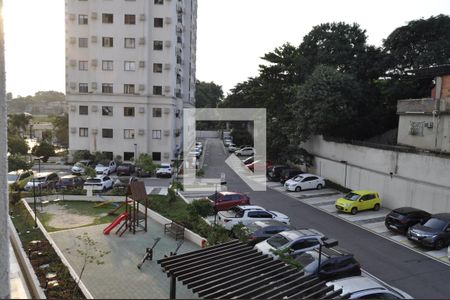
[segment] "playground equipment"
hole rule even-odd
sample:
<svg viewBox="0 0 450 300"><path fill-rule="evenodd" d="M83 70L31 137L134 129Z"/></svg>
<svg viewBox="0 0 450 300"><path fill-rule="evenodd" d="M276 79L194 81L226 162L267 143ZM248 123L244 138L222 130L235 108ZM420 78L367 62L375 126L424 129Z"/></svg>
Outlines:
<svg viewBox="0 0 450 300"><path fill-rule="evenodd" d="M104 197L98 194L97 193L97 198L101 198L104 199L105 201L99 203L98 203L95 205L93 206L96 208L103 206L107 204L115 202L115 200L114 199L106 200L104 198Z"/></svg>
<svg viewBox="0 0 450 300"><path fill-rule="evenodd" d="M158 237L154 239L154 243L152 247L148 248L146 248L146 253L145 253L143 258L141 262L137 265L137 268L140 269L146 260L152 260L153 256L153 250L158 243L161 239L162 238Z"/></svg>
<svg viewBox="0 0 450 300"><path fill-rule="evenodd" d="M147 215L148 201L145 189L145 185L142 181L130 180L127 189L125 200L120 206L125 206L125 212L120 215L104 230L104 234L107 234L120 223L124 221L119 227L116 232L120 237L128 230L134 234L138 231L142 230L147 232ZM113 213L120 208L119 206L108 213ZM127 198L132 195L131 199Z"/></svg>
<svg viewBox="0 0 450 300"><path fill-rule="evenodd" d="M177 255L177 253L179 249L184 242L184 240L182 240L178 242L177 245L177 246L174 252L171 251L169 254L170 255L164 255L164 259L165 258L172 256Z"/></svg>

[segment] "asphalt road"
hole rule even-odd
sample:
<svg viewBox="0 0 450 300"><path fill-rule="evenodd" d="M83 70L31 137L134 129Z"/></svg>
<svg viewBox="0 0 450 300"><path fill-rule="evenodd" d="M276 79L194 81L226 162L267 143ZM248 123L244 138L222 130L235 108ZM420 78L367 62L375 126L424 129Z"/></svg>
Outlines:
<svg viewBox="0 0 450 300"><path fill-rule="evenodd" d="M339 246L352 252L366 271L395 287L399 288L416 298L441 299L450 299L450 267L370 232L289 197L277 191L269 189L264 192L253 192L224 162L229 154L224 151L221 140L207 140L204 161L205 178L220 178L220 173L225 173L227 182L228 190L246 193L250 196L252 204L260 205L270 210L279 211L291 217L291 224L298 227L307 227L317 229L329 237L339 240Z"/></svg>

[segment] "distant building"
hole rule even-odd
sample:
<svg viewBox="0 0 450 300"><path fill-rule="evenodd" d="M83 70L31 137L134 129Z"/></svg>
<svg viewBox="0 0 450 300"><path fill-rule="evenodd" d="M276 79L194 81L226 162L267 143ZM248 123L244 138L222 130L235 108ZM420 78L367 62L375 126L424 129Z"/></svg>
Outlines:
<svg viewBox="0 0 450 300"><path fill-rule="evenodd" d="M401 145L407 145L422 149L444 152L450 152L450 65L443 65L439 66L418 70L416 75L434 78L435 84L430 98L401 100L397 101L397 113L399 116L399 121L397 143Z"/></svg>
<svg viewBox="0 0 450 300"><path fill-rule="evenodd" d="M126 161L142 153L149 153L156 162L168 162L174 159L182 145L182 108L187 107L194 107L195 98L196 34L197 0L132 0L126 1L82 0L66 0L66 96L69 114L69 151L86 150L103 152L112 158L119 155Z"/></svg>

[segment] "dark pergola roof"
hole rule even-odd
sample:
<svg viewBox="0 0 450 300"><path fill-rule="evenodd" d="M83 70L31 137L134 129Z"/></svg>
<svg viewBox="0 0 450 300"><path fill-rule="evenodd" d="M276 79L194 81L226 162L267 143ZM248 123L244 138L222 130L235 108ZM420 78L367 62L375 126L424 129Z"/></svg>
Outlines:
<svg viewBox="0 0 450 300"><path fill-rule="evenodd" d="M226 243L158 260L157 262L172 280L171 285L171 298L175 298L175 277L200 297L211 299L219 299L244 298L248 299L313 298L332 299L337 298L341 299L342 290L334 291L333 285L329 287L315 275L308 275L279 260L275 260L270 256L262 254L248 245L235 240Z"/></svg>
<svg viewBox="0 0 450 300"><path fill-rule="evenodd" d="M443 64L445 65L440 65L414 70L409 71L409 72L414 74L418 77L423 78L433 78L437 76L450 75L450 64Z"/></svg>

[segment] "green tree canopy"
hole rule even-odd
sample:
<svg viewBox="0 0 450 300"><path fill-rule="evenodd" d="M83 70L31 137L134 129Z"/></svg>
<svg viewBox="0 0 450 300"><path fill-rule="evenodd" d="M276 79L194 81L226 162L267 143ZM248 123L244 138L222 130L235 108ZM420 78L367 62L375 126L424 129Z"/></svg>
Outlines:
<svg viewBox="0 0 450 300"><path fill-rule="evenodd" d="M68 147L69 138L68 133L69 132L68 127L68 115L69 114L65 113L61 116L57 116L53 117L52 121L54 128L54 134L58 143L65 147Z"/></svg>
<svg viewBox="0 0 450 300"><path fill-rule="evenodd" d="M22 170L27 170L31 169L32 165L27 157L19 154L13 154L8 157L8 172L19 170L24 169Z"/></svg>
<svg viewBox="0 0 450 300"><path fill-rule="evenodd" d="M218 85L213 82L196 81L196 91L195 95L196 99L196 108L215 108L222 101L224 97L222 87Z"/></svg>
<svg viewBox="0 0 450 300"><path fill-rule="evenodd" d="M32 116L28 114L23 113L21 114L12 114L8 115L8 132L12 134L21 134L29 129L29 125L31 120L32 120Z"/></svg>
<svg viewBox="0 0 450 300"><path fill-rule="evenodd" d="M146 172L151 173L153 173L156 169L157 166L154 163L151 156L149 154L145 153L142 154L141 153L135 163L136 167L140 168Z"/></svg>
<svg viewBox="0 0 450 300"><path fill-rule="evenodd" d="M50 156L54 156L55 154L54 148L53 145L48 143L44 141L43 141L38 145L34 146L32 150L32 154L36 156L43 157L43 161L46 162Z"/></svg>
<svg viewBox="0 0 450 300"><path fill-rule="evenodd" d="M28 145L25 140L21 137L17 135L8 134L8 151L12 154L18 154L25 155L27 154L29 149Z"/></svg>

